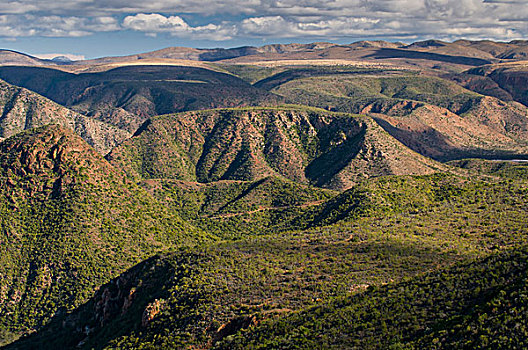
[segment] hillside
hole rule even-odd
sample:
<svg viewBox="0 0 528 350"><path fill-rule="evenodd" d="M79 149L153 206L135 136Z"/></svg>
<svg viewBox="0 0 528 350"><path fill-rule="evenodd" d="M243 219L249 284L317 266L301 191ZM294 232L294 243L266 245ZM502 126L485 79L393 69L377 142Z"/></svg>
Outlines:
<svg viewBox="0 0 528 350"><path fill-rule="evenodd" d="M445 316L456 321L458 316L476 320L467 305L483 305L502 288L510 288L510 281L524 281L526 253L516 255L502 254L469 267L467 263L505 249L526 245L526 226L523 218L528 194L525 183L487 182L443 175L380 178L361 185L322 205L327 219L308 230L258 235L191 248L182 248L141 263L98 290L89 302L67 315L59 315L41 331L25 338L7 348L107 348L120 349L197 347L204 348L247 346L259 343L275 349L282 343L287 349L300 340L313 347L325 347L335 334L324 325L331 325L339 336L337 346L345 347L353 342L367 346L378 339L388 342L400 340L392 337L393 332L415 332ZM314 326L309 333L296 330L306 321L306 328ZM350 211L353 198L360 199L358 204ZM460 263L451 270L441 270ZM358 327L351 331L347 325ZM382 319L389 329L382 327Z"/></svg>
<svg viewBox="0 0 528 350"><path fill-rule="evenodd" d="M260 46L248 46L229 48L207 48L169 47L158 50L125 56L105 57L94 59L75 61L42 60L19 52L8 50L0 50L0 65L9 66L43 66L72 72L93 71L105 67L125 65L144 65L147 61L154 65L163 64L172 65L178 61L231 64L253 64L259 62L306 60L346 60L349 64L381 62L398 67L414 68L418 67L423 70L441 72L454 72L459 73L469 68L502 61L513 62L527 59L528 45L526 41L518 40L507 42L457 40L452 43L438 40L427 40L408 44L375 40L354 42L349 44L339 44L328 42L316 42L305 44L296 43L286 44L275 44Z"/></svg>
<svg viewBox="0 0 528 350"><path fill-rule="evenodd" d="M10 50L0 49L0 65L7 66L40 66L45 64L48 62L29 55L15 51Z"/></svg>
<svg viewBox="0 0 528 350"><path fill-rule="evenodd" d="M344 112L361 113L371 115L388 132L402 143L419 153L440 160L462 158L470 156L487 157L496 157L528 154L528 109L518 103L502 101L493 97L479 95L444 79L384 71L349 74L341 73L331 75L327 70L327 75L287 79L283 84L279 75L284 76L287 72L265 79L267 86L272 87L272 91L295 102Z"/></svg>
<svg viewBox="0 0 528 350"><path fill-rule="evenodd" d="M175 47L139 54L82 61L47 61L0 49L0 86L0 348L5 349L385 349L521 349L527 346L528 188L528 108L525 83L527 42L457 41L428 40L407 44L375 40L343 44L323 42L208 49ZM168 33L175 16L159 28ZM195 23L189 23L189 31L202 36Z"/></svg>
<svg viewBox="0 0 528 350"><path fill-rule="evenodd" d="M130 137L132 135L127 132L105 123L72 111L53 102L46 98L25 89L14 86L0 80L0 138L6 138L14 135L22 131L52 123L58 124L73 130L100 153L104 155L114 147Z"/></svg>
<svg viewBox="0 0 528 350"><path fill-rule="evenodd" d="M262 60L280 57L290 59L302 57L307 58L323 57L334 58L342 58L345 51L351 57L367 56L374 49L382 49L401 50L403 56L404 52L414 53L429 53L431 57L436 58L444 56L463 58L477 58L482 60L509 59L513 60L525 58L528 45L525 41L497 42L486 40L479 41L459 40L452 42L446 42L438 40L428 40L407 44L377 40L378 41L360 41L348 44L339 44L328 42L317 42L305 44L296 43L286 44L274 44L257 47L249 46L230 48L222 48L200 49L184 47L168 47L160 50L119 57L109 57L75 62L76 65L84 65L150 59L180 59L202 61L218 61L234 59L257 60Z"/></svg>
<svg viewBox="0 0 528 350"><path fill-rule="evenodd" d="M396 348L442 349L465 348L478 349L501 348L521 348L528 345L526 335L527 329L526 318L528 314L526 295L528 288L526 281L526 271L528 260L527 252L525 248L519 251L504 253L467 265L458 266L449 270L429 273L424 276L395 285L371 288L363 294L339 299L292 315L267 322L248 332L242 332L215 347L221 349L270 349L295 347L305 349L320 347L327 349L360 348L365 349Z"/></svg>
<svg viewBox="0 0 528 350"><path fill-rule="evenodd" d="M12 337L36 330L54 315L63 313L83 303L95 288L143 259L177 244L200 241L207 236L185 223L174 213L169 212L145 191L126 180L124 174L114 168L80 138L67 129L52 125L20 133L0 143L0 312L3 316L0 322L1 343Z"/></svg>
<svg viewBox="0 0 528 350"><path fill-rule="evenodd" d="M261 105L273 105L281 101L279 97L254 87L235 76L203 68L170 66L128 66L97 73L73 74L49 68L23 67L0 67L0 78L12 84L29 89L75 111L113 125L132 133L147 119L152 116L189 110L222 107L235 107Z"/></svg>
<svg viewBox="0 0 528 350"><path fill-rule="evenodd" d="M268 177L253 181L224 180L207 183L202 183L168 179L153 179L141 181L140 185L166 206L175 211L183 218L187 220L204 231L224 239L238 239L266 233L283 231L292 229L291 222L296 218L336 196L338 192L305 185L280 177Z"/></svg>
<svg viewBox="0 0 528 350"><path fill-rule="evenodd" d="M519 61L521 62L491 65L468 70L466 73L485 77L496 83L499 88L509 94L513 100L518 101L528 107L528 99L527 95L528 89L526 84L528 79L528 66L526 61Z"/></svg>
<svg viewBox="0 0 528 350"><path fill-rule="evenodd" d="M472 171L478 174L483 174L500 177L509 178L522 181L526 179L528 174L528 163L525 161L501 161L495 160L473 159L464 159L456 161L452 161L447 164Z"/></svg>
<svg viewBox="0 0 528 350"><path fill-rule="evenodd" d="M209 182L221 180L256 180L269 176L282 176L293 181L333 189L346 189L362 179L384 175L425 174L444 169L441 165L416 154L392 138L369 118L328 112L320 110L287 108L265 109L249 109L219 110L185 113L154 118L143 125L134 137L113 150L106 158L113 164L123 169L133 179L169 178L190 181Z"/></svg>

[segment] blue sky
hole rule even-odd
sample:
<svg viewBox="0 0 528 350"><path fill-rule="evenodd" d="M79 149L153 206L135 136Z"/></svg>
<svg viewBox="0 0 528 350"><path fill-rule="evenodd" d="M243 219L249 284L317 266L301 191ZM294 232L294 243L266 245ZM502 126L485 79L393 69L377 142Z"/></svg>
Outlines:
<svg viewBox="0 0 528 350"><path fill-rule="evenodd" d="M81 0L77 1L55 0L3 0L0 4L0 47L35 54L70 54L91 58L112 55L121 55L149 51L171 46L208 47L229 47L278 43L326 41L346 43L367 39L380 39L409 42L430 38L446 40L467 39L490 39L504 41L528 38L528 7L525 0L252 0L245 1L225 0L198 1L180 0Z"/></svg>

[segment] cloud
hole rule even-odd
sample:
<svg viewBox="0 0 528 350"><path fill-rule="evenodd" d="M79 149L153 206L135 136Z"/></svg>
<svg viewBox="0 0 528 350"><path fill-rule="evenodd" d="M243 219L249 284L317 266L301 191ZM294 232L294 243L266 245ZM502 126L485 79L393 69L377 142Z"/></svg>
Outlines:
<svg viewBox="0 0 528 350"><path fill-rule="evenodd" d="M84 55L80 55L67 53L53 53L49 54L33 54L32 56L42 59L51 59L62 56L67 58L73 61L80 60L84 60L85 56Z"/></svg>
<svg viewBox="0 0 528 350"><path fill-rule="evenodd" d="M342 17L325 20L305 21L299 21L295 19L287 19L277 15L272 17L262 17L250 18L243 20L240 26L240 32L246 35L256 37L262 36L269 37L278 37L285 38L289 37L308 36L312 37L317 36L324 37L333 36L366 35L368 30L372 30L380 20L363 17Z"/></svg>
<svg viewBox="0 0 528 350"><path fill-rule="evenodd" d="M36 0L7 1L0 4L0 36L7 37L30 36L83 36L97 32L127 30L140 32L153 36L163 33L167 35L192 39L222 40L252 38L305 38L312 37L331 38L378 37L391 38L414 37L436 37L456 39L461 36L470 39L486 38L503 40L528 36L528 7L525 0L244 0L211 0L206 3L193 0L104 0L83 0L79 1L63 0L48 1ZM201 23L206 18L212 18L207 24L191 25L183 18Z"/></svg>
<svg viewBox="0 0 528 350"><path fill-rule="evenodd" d="M118 21L112 17L99 17L95 18L77 17L65 17L53 15L51 16L39 16L28 14L24 15L0 15L0 36L7 37L23 37L32 36L55 37L79 37L89 35L94 32L99 32L114 31L119 29Z"/></svg>
<svg viewBox="0 0 528 350"><path fill-rule="evenodd" d="M179 16L173 16L167 17L163 15L154 13L150 14L145 14L141 13L133 16L129 16L125 17L122 23L122 28L144 32L147 34L152 35L159 33L167 33L173 36L182 37L192 37L201 39L220 40L226 40L231 39L233 34L235 34L235 27L224 24L210 24L203 26L199 26L193 27L189 25Z"/></svg>

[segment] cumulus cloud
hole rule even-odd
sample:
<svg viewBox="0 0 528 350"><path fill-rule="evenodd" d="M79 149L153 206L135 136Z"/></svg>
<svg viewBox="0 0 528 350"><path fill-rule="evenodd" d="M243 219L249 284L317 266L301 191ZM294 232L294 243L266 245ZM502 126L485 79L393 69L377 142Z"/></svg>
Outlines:
<svg viewBox="0 0 528 350"><path fill-rule="evenodd" d="M528 33L528 7L525 0L244 0L211 0L206 3L190 0L154 0L150 1L128 0L91 0L81 1L61 0L49 1L35 0L9 0L0 4L0 36L10 37L38 35L47 36L80 36L102 31L133 30L153 36L162 33L178 37L215 40L225 40L233 38L288 38L319 37L323 38L370 37L400 38L405 37L432 37L454 39L463 36L470 39L487 38L503 40L526 37ZM192 26L182 18L202 18L210 15L212 19L208 25Z"/></svg>
<svg viewBox="0 0 528 350"><path fill-rule="evenodd" d="M140 13L140 14L125 17L122 24L123 28L144 32L151 35L159 33L167 33L174 36L183 37L205 38L215 40L226 40L231 39L236 30L235 27L224 23L219 25L211 24L193 27L189 25L179 16L173 16L167 17L160 14L146 14Z"/></svg>
<svg viewBox="0 0 528 350"><path fill-rule="evenodd" d="M299 18L289 19L279 16L273 16L269 17L260 17L250 18L243 20L240 26L240 31L246 35L257 37L259 36L274 37L278 37L319 36L324 37L338 35L342 36L355 35L368 35L367 31L374 30L374 26L380 22L380 20L363 17L349 18L351 17L341 17L329 19L310 21L299 21Z"/></svg>

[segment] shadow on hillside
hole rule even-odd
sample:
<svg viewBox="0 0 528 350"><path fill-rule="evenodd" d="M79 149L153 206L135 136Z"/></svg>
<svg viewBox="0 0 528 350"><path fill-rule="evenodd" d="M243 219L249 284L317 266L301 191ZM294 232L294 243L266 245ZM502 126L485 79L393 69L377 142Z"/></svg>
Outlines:
<svg viewBox="0 0 528 350"><path fill-rule="evenodd" d="M67 314L63 308L57 311L50 321L36 332L21 338L13 343L7 345L2 349L14 349L18 350L27 349L68 349L84 347L93 348L112 339L142 328L142 318L143 312L149 303L157 298L166 297L166 291L161 287L169 281L171 277L176 275L175 269L160 256L156 255L134 266L100 287L87 302ZM97 337L90 336L97 333Z"/></svg>
<svg viewBox="0 0 528 350"><path fill-rule="evenodd" d="M369 58L381 59L396 58L421 59L433 61L437 61L473 66L479 66L492 63L490 61L478 58L467 57L463 56L453 56L433 53L414 51L397 49L385 48L381 48L372 54L364 57Z"/></svg>
<svg viewBox="0 0 528 350"><path fill-rule="evenodd" d="M470 149L465 149L454 147L447 142L447 138L435 129L429 128L424 131L419 131L407 130L395 127L388 122L381 118L373 117L374 120L388 133L407 147L420 154L438 161L443 162L468 158L478 158L495 160L504 159L528 159L528 155L505 151L500 151L489 149L482 149L478 148Z"/></svg>

